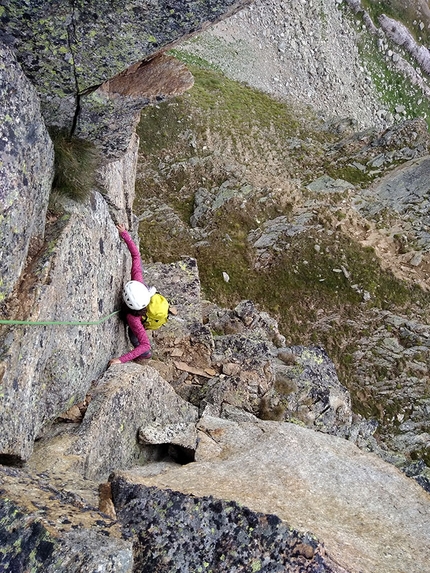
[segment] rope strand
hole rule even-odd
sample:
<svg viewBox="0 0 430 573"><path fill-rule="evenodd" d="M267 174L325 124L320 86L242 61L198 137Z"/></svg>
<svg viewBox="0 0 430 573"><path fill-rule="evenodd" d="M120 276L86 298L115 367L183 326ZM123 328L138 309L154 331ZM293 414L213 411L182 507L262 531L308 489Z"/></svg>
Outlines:
<svg viewBox="0 0 430 573"><path fill-rule="evenodd" d="M105 317L96 321L36 321L14 320L0 320L0 324L9 325L19 325L40 326L63 325L79 326L83 326L98 325L104 322L113 316L119 313L119 310L117 310Z"/></svg>

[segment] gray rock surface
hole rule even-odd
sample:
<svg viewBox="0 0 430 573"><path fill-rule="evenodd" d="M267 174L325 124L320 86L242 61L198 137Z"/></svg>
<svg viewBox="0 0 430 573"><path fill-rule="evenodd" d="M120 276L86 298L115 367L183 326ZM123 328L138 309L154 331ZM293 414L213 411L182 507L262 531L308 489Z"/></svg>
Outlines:
<svg viewBox="0 0 430 573"><path fill-rule="evenodd" d="M58 125L73 130L81 110L85 110L83 116L94 114L96 105L107 111L116 105L114 99L106 98L101 90L96 98L90 94L101 85L141 61L151 57L165 47L204 28L209 24L233 14L249 0L224 0L187 3L182 0L152 3L134 0L125 4L116 4L103 0L92 0L83 4L74 4L64 0L53 4L45 0L24 4L19 0L13 0L5 5L0 16L2 24L0 39L13 47L26 74L36 86L42 100L44 116L48 125ZM138 103L129 101L130 106Z"/></svg>
<svg viewBox="0 0 430 573"><path fill-rule="evenodd" d="M1 368L3 391L0 400L0 414L4 430L0 438L2 460L26 460L30 456L34 441L42 427L75 403L83 400L91 381L101 375L110 358L126 347L124 327L117 316L98 325L86 326L3 326L1 334ZM52 218L43 247L23 276L16 295L5 302L2 308L5 318L38 321L97 321L119 308L124 277L129 275L130 258L112 221L107 203L97 191L84 206L70 201L64 204L64 213ZM119 182L117 176L112 180L106 171L104 182L110 196L122 195L132 201L134 194L134 177L128 175ZM137 138L129 151L131 159L127 157L110 168L110 173L120 174L135 157ZM130 202L123 213L123 224L131 207Z"/></svg>
<svg viewBox="0 0 430 573"><path fill-rule="evenodd" d="M125 523L124 529L126 534L132 531L135 535L136 566L147 573L180 571L185 572L203 571L231 573L241 571L281 572L346 573L344 569L332 561L322 545L311 534L301 533L291 528L274 515L258 513L231 501L225 501L208 497L185 495L181 493L135 485L122 476L114 478L112 484L113 498L117 507L119 519Z"/></svg>
<svg viewBox="0 0 430 573"><path fill-rule="evenodd" d="M348 434L351 423L351 406L349 393L339 381L334 365L322 348L313 347L285 346L285 339L279 332L276 322L264 313L259 313L252 301L244 301L231 311L214 308L208 313L206 320L212 331L219 333L222 329L227 334L215 336L212 365L221 373L202 385L199 399L218 408L218 415L223 412L227 405L242 409L264 419L293 421L321 431L344 436Z"/></svg>
<svg viewBox="0 0 430 573"><path fill-rule="evenodd" d="M53 175L53 148L42 118L39 101L35 90L25 76L11 51L0 44L0 221L0 303L11 292L24 268L28 252L36 252L43 240L45 225L45 218Z"/></svg>
<svg viewBox="0 0 430 573"><path fill-rule="evenodd" d="M126 491L134 492L135 502L130 502L130 511L153 495L154 500L162 499L154 488L164 488L167 501L199 504L208 502L205 496L235 501L255 512L275 514L294 529L312 531L324 544L326 552L337 564L354 573L391 573L398 570L419 573L428 570L430 539L430 496L393 466L384 462L376 456L361 451L350 442L291 424L272 422L238 423L221 421L217 432L214 419L202 418L198 426L221 452L218 457L180 467L155 476L140 476L131 472L117 473L114 481L126 480L146 487L129 486ZM198 497L188 500L171 491ZM126 506L119 496L120 513ZM142 501L138 501L138 491L142 491ZM149 511L154 515L152 500ZM174 528L175 537L181 533ZM160 534L165 530L160 525Z"/></svg>
<svg viewBox="0 0 430 573"><path fill-rule="evenodd" d="M97 387L92 394L92 399L78 433L78 439L68 453L82 456L84 461L84 478L96 480L106 480L110 472L116 468L124 468L145 463L150 455L139 444L137 437L142 441L142 437L153 428L155 421L160 428L164 428L166 440L154 439L149 443L163 445L163 444L185 442L181 445L195 449L197 436L194 430L194 443L190 443L188 438L190 425L194 425L197 420L197 409L180 398L168 383L164 381L155 369L135 364L112 365L100 380ZM174 435L168 433L167 429L176 424L176 431ZM179 436L185 436L182 441Z"/></svg>
<svg viewBox="0 0 430 573"><path fill-rule="evenodd" d="M363 215L370 218L380 215L384 209L394 213L398 216L397 227L397 234L406 233L415 244L416 250L427 254L430 250L430 219L428 214L429 210L428 184L430 169L430 157L426 156L411 161L374 184L369 190L365 190L356 202L356 206Z"/></svg>
<svg viewBox="0 0 430 573"><path fill-rule="evenodd" d="M387 311L380 311L375 314L379 327L370 334L359 339L354 357L356 368L356 383L360 386L363 400L368 401L370 396L378 406L373 414L380 423L379 433L383 440L378 442L374 439L367 443L366 447L377 452L386 459L402 467L430 492L430 469L409 467L407 460L425 459L428 464L430 447L430 433L428 429L428 418L430 411L430 400L429 396L430 382L427 365L430 355L430 326L404 316L395 315Z"/></svg>
<svg viewBox="0 0 430 573"><path fill-rule="evenodd" d="M102 571L108 573L131 573L133 569L133 555L132 544L122 538L122 534L118 525L77 496L54 487L45 479L33 476L21 470L0 466L0 481L1 485L0 510L2 548L0 554L0 568L5 571L24 573L28 571L54 573L61 571L72 573L91 573L95 571Z"/></svg>

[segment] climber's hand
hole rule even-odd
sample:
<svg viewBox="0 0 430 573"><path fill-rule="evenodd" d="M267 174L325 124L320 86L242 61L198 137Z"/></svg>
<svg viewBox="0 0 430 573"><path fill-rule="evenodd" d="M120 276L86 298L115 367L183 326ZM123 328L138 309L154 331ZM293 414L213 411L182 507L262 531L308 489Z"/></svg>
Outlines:
<svg viewBox="0 0 430 573"><path fill-rule="evenodd" d="M126 227L123 225L119 224L118 223L117 228L120 234L121 233L122 233L126 231Z"/></svg>
<svg viewBox="0 0 430 573"><path fill-rule="evenodd" d="M111 366L113 364L121 364L121 362L118 358L114 358L109 361L108 366Z"/></svg>

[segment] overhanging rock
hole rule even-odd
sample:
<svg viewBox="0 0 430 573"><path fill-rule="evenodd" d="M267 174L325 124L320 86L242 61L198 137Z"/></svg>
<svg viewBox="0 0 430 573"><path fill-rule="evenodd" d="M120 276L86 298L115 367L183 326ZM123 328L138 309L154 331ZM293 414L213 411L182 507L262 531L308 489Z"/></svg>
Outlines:
<svg viewBox="0 0 430 573"><path fill-rule="evenodd" d="M51 118L58 122L62 116L62 126L72 129L79 106L79 99L82 94L91 91L136 63L151 57L162 49L203 29L207 26L231 15L249 2L249 0L206 0L202 1L172 0L161 0L155 3L148 0L133 0L125 3L102 0L79 1L61 0L53 3L48 0L36 0L26 4L19 0L9 0L0 11L1 32L0 39L12 46L26 74L36 86L42 100L44 115L48 125L52 124Z"/></svg>

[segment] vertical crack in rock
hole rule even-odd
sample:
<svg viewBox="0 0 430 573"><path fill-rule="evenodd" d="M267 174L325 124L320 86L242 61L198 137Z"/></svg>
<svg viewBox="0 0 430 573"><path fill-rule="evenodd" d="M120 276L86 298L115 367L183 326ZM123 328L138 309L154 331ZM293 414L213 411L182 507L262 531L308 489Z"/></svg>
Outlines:
<svg viewBox="0 0 430 573"><path fill-rule="evenodd" d="M74 134L76 129L77 123L81 108L81 97L78 78L76 68L73 39L76 38L75 16L76 6L74 0L72 0L71 5L71 21L67 29L67 35L70 52L72 56L72 64L73 74L75 82L76 88L76 95L75 97L76 105L71 127L70 131L71 138Z"/></svg>

